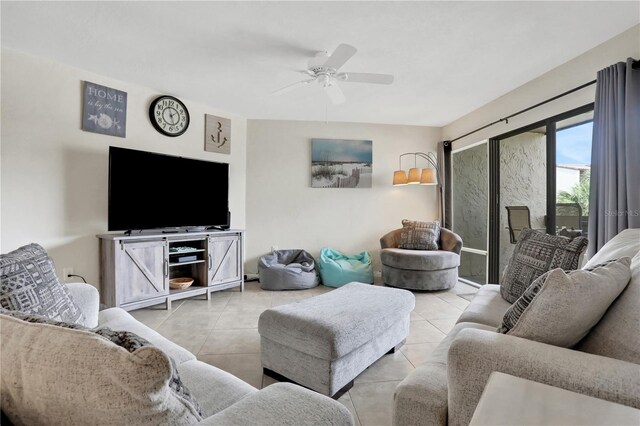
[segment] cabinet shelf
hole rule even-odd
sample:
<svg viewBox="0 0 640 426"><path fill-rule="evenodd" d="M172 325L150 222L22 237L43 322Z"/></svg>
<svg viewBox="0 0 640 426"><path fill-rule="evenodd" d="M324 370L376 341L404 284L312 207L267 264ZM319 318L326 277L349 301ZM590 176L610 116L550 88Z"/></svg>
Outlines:
<svg viewBox="0 0 640 426"><path fill-rule="evenodd" d="M170 289L169 292L170 295L183 293L196 292L203 292L203 291L208 288L204 286L193 285L185 289Z"/></svg>
<svg viewBox="0 0 640 426"><path fill-rule="evenodd" d="M183 262L169 263L169 267L174 267L179 266L192 264L203 263L206 261L204 260L197 260L193 261Z"/></svg>
<svg viewBox="0 0 640 426"><path fill-rule="evenodd" d="M169 254L171 256L185 254L193 253L198 252L203 252L206 250L204 249L192 249L194 250L176 251L170 251Z"/></svg>

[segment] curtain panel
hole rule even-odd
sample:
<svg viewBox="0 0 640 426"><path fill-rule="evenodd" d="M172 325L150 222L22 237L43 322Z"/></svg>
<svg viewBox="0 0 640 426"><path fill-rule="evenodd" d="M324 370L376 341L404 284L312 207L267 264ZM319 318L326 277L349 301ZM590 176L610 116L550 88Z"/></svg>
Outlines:
<svg viewBox="0 0 640 426"><path fill-rule="evenodd" d="M626 63L622 62L610 66L598 72L597 77L593 129L591 178L588 233L589 241L588 257L592 256L608 241L621 231L628 228L640 228L640 69L634 69L634 59L628 58Z"/></svg>

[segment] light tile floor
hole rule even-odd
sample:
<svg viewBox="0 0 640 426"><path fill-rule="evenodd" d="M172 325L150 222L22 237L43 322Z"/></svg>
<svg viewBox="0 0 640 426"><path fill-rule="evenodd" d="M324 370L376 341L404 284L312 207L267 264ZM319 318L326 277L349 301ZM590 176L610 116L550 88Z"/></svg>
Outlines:
<svg viewBox="0 0 640 426"><path fill-rule="evenodd" d="M257 328L259 316L265 309L326 293L333 289L322 286L302 291L269 292L261 290L258 282L247 282L243 293L236 289L213 293L211 300L189 299L173 302L172 310L166 311L162 305L130 312L133 316L169 339L197 355L198 359L222 369L240 378L257 388L262 388L276 382L271 378L263 375L260 358L260 340ZM469 302L458 295L473 293L476 289L460 282L454 289L438 292L414 292L416 299L416 308L411 314L410 334L399 352L384 356L356 378L353 388L339 399L352 413L357 425L391 425L393 394L396 386L418 365L422 363L451 329L457 319Z"/></svg>

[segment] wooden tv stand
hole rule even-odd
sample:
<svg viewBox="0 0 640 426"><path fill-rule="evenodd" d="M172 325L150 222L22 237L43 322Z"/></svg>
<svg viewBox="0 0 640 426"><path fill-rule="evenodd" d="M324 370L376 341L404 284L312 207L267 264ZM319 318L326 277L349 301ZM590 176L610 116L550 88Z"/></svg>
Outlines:
<svg viewBox="0 0 640 426"><path fill-rule="evenodd" d="M243 231L231 229L222 231L213 231L166 233L144 233L129 235L118 233L96 235L100 241L100 288L101 302L108 307L119 307L128 310L164 303L167 309L171 309L171 301L204 294L208 301L212 292L237 287L243 292L244 275L243 266ZM194 279L193 285L185 289L170 289L168 280L180 277L189 277Z"/></svg>

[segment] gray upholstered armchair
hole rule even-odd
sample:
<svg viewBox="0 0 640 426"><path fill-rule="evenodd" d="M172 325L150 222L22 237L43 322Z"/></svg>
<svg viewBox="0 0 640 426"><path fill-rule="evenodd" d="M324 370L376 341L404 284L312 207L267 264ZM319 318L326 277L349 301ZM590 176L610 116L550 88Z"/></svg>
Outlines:
<svg viewBox="0 0 640 426"><path fill-rule="evenodd" d="M463 243L461 237L448 229L442 228L440 233L439 250L411 250L398 248L400 241L402 229L392 231L383 236L380 240L381 247L382 279L383 283L390 286L414 290L440 290L452 288L456 284L458 277L458 268L460 264L460 254Z"/></svg>

